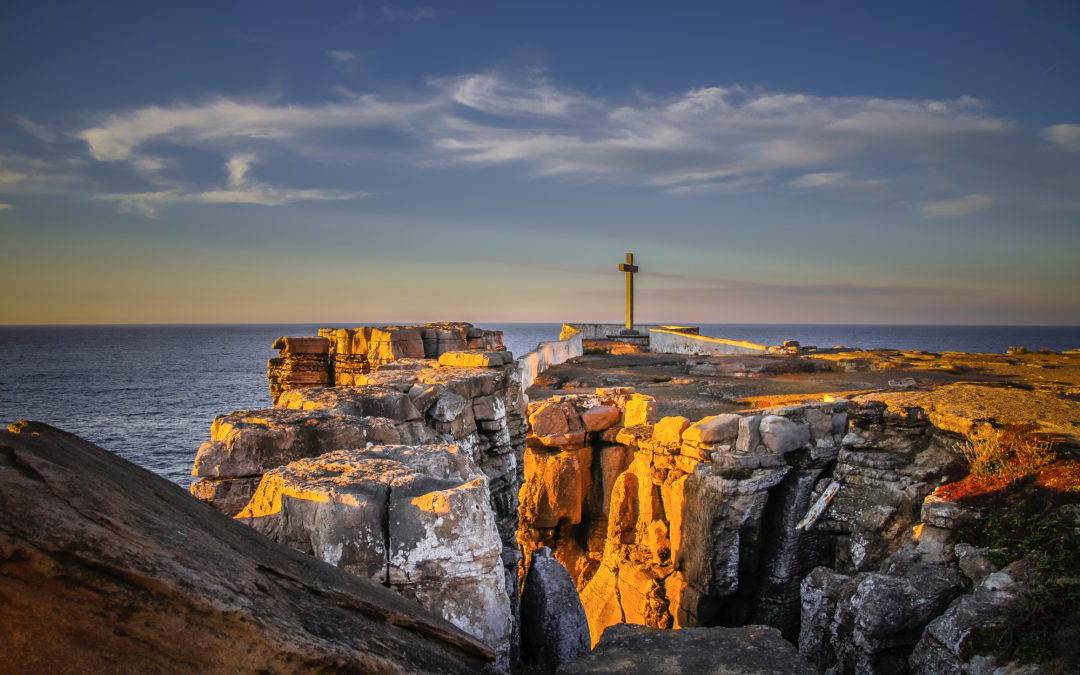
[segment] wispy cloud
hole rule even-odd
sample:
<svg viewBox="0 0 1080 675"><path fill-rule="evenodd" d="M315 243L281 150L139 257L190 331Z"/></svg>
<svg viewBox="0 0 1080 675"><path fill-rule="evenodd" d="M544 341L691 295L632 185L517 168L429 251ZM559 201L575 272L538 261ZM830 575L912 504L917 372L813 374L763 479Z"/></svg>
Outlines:
<svg viewBox="0 0 1080 675"><path fill-rule="evenodd" d="M54 131L42 125L37 123L23 115L15 115L14 120L25 132L38 139L47 142L52 142L57 140L58 136Z"/></svg>
<svg viewBox="0 0 1080 675"><path fill-rule="evenodd" d="M360 56L357 53L345 50L330 50L326 52L327 56L337 63L340 64L348 64L356 62Z"/></svg>
<svg viewBox="0 0 1080 675"><path fill-rule="evenodd" d="M246 101L217 97L203 104L179 104L172 106L148 106L108 116L98 125L79 132L75 135L86 142L93 158L104 161L126 160L132 157L136 148L150 141L161 140L186 145L235 139L249 139L261 141L280 140L301 132L335 128L391 127L400 124L414 115L431 107L431 101L416 103L396 103L386 102L373 95L357 95L343 91L343 101L311 106Z"/></svg>
<svg viewBox="0 0 1080 675"><path fill-rule="evenodd" d="M990 194L1014 188L1019 174L1048 203L1072 190L1074 170L1063 171L1041 144L1032 144L1013 122L993 116L984 102L967 96L945 100L887 99L855 96L831 97L739 87L702 87L667 96L640 94L617 104L560 85L535 71L516 78L493 71L428 80L426 89L396 96L340 90L335 100L305 104L217 96L204 101L144 106L101 116L96 123L72 134L86 143L91 156L102 161L124 161L151 178L168 168L169 146L198 146L230 156L256 151L293 152L300 146L316 161L341 161L353 157L378 157L381 150L366 143L370 135L335 136L332 149L319 143L323 132L372 129L412 141L395 149L394 159L422 165L517 166L530 175L604 178L687 195L772 189L849 191L906 202L927 216L959 215L990 207ZM1044 130L1045 138L1064 145L1073 144L1079 125L1057 125ZM358 55L337 49L326 54L337 63L349 63ZM958 199L931 201L943 194L969 195ZM174 187L158 181L162 194Z"/></svg>
<svg viewBox="0 0 1080 675"><path fill-rule="evenodd" d="M343 191L337 190L283 188L254 180L250 175L251 168L258 158L252 154L232 156L225 164L227 177L225 189L215 189L204 191L193 191L178 187L157 191L133 193L110 193L94 195L94 199L117 202L119 212L137 214L152 218L157 217L159 207L167 204L186 203L219 204L227 203L240 204L254 204L266 206L280 206L302 201L337 201L358 199L371 196L370 192Z"/></svg>
<svg viewBox="0 0 1080 675"><path fill-rule="evenodd" d="M973 194L953 199L928 202L918 206L918 210L924 217L948 217L961 216L989 209L993 204L993 199L987 195L979 194Z"/></svg>
<svg viewBox="0 0 1080 675"><path fill-rule="evenodd" d="M382 6L382 17L384 21L393 22L416 22L431 19L436 16L436 11L434 8L421 6L408 8L400 7Z"/></svg>
<svg viewBox="0 0 1080 675"><path fill-rule="evenodd" d="M13 205L12 205L8 203L0 203L0 211L7 210L13 208Z"/></svg>
<svg viewBox="0 0 1080 675"><path fill-rule="evenodd" d="M1043 137L1054 143L1074 149L1080 149L1080 124L1058 124L1046 128L1043 132Z"/></svg>
<svg viewBox="0 0 1080 675"><path fill-rule="evenodd" d="M43 193L53 193L79 180L77 170L84 160L79 159L57 160L48 160L0 150L0 192Z"/></svg>

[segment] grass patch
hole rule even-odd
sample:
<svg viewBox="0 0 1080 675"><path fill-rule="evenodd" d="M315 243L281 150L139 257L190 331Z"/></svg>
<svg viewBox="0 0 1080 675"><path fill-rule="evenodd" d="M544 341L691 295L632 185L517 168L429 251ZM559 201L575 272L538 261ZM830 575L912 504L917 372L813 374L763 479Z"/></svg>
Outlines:
<svg viewBox="0 0 1080 675"><path fill-rule="evenodd" d="M1023 663L1039 663L1051 659L1080 664L1080 554L1080 534L1071 518L1061 516L1059 510L1048 510L1048 499L1033 488L1014 495L1014 501L1006 508L990 513L980 521L957 529L953 539L996 549L988 555L988 561L1002 567L1034 553L1036 557L1033 586L1030 593L1014 602L996 624L980 627L964 642L964 659L979 654L993 654L1002 662L1017 660Z"/></svg>

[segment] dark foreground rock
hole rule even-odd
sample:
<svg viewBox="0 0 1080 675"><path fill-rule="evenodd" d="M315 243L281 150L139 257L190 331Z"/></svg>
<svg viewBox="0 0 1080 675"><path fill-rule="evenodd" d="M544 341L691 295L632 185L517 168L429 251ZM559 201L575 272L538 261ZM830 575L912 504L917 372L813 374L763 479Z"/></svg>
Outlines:
<svg viewBox="0 0 1080 675"><path fill-rule="evenodd" d="M588 653L590 646L590 633L586 614L571 576L562 563L552 557L550 548L542 547L533 552L530 566L524 586L521 606L522 628L522 655L526 661L538 664L552 671L560 664L569 662Z"/></svg>
<svg viewBox="0 0 1080 675"><path fill-rule="evenodd" d="M483 671L495 656L491 650L445 621L387 589L275 543L190 496L179 487L84 440L44 424L19 421L0 434L0 514L0 661L34 672L423 672L442 673Z"/></svg>
<svg viewBox="0 0 1080 675"><path fill-rule="evenodd" d="M800 658L794 646L784 640L779 630L771 627L754 625L735 628L707 628L661 629L629 624L619 624L607 628L598 644L589 655L560 667L558 674L610 673L663 673L667 675L691 674L728 675L810 675L817 672Z"/></svg>

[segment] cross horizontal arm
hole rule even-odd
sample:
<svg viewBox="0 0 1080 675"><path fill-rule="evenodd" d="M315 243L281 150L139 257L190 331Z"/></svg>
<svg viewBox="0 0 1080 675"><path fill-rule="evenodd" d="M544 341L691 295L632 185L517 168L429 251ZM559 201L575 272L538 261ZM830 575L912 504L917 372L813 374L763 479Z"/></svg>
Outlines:
<svg viewBox="0 0 1080 675"><path fill-rule="evenodd" d="M618 270L631 273L637 273L639 270L638 266L634 265L626 264L620 264Z"/></svg>

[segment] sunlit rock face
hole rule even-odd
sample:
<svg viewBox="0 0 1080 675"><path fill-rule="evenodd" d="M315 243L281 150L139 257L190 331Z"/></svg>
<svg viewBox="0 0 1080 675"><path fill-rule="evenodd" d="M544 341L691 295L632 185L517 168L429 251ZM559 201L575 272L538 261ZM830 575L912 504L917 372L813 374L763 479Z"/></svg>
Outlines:
<svg viewBox="0 0 1080 675"><path fill-rule="evenodd" d="M844 401L769 409L754 414L718 415L694 422L676 416L658 420L637 412L649 404L644 396L618 397L607 391L592 397L569 396L530 404L530 429L521 497L521 544L524 551L546 544L572 573L578 585L594 645L608 626L631 622L661 628L762 623L778 627L789 641L796 641L807 618L799 583L819 565L845 575L886 565L909 540L921 500L955 468L956 459L917 410L887 415L883 405L854 406ZM942 610L958 589L951 572L938 570L942 554L925 543L914 558L931 566L925 577L946 580L934 586L932 608ZM835 479L843 486L815 527L801 530L797 525L826 486ZM589 428L588 419L609 406L621 411L614 424L602 429ZM920 566L907 565L915 580L898 571L881 588L918 584ZM846 663L873 661L850 656Z"/></svg>
<svg viewBox="0 0 1080 675"><path fill-rule="evenodd" d="M518 493L522 480L526 410L514 357L502 348L501 333L475 329L468 324L429 324L422 326L365 327L321 330L318 337L279 339L280 357L271 360L268 373L276 404L272 410L244 411L218 417L195 462L192 493L232 516L251 504L249 514L274 512L274 504L312 503L296 509L296 517L267 521L266 532L365 576L390 583L427 606L446 605L445 617L463 626L508 600L516 632L519 562L517 541ZM441 509L451 503L455 512L478 499L487 505L476 517L490 518L498 544L493 560L485 547L481 567L493 561L502 578L501 585L438 584L434 579L460 577L465 559L433 541L457 538ZM411 446L454 445L454 456L468 460L469 472L443 475L415 452L396 457L370 455L375 447L401 444ZM376 525L385 513L397 526L399 545L410 531L416 546L395 549L384 541L380 550ZM491 620L473 633L501 639L500 650L516 642L516 633L507 640ZM327 465L305 461L338 451L365 452L365 457L336 458ZM284 377L289 372L314 372L322 367L325 377ZM410 495L406 501L386 497L391 482L398 480L397 495ZM354 486L348 491L329 493L336 480ZM380 573L371 564L386 556L390 567ZM430 493L442 495L424 506L418 499ZM454 486L436 482L456 479ZM305 499L306 489L318 498ZM423 493L409 493L431 484Z"/></svg>
<svg viewBox="0 0 1080 675"><path fill-rule="evenodd" d="M508 663L512 618L501 559L502 547L489 501L486 477L458 447L446 445L426 446L382 446L338 451L294 462L266 473L251 501L237 517L273 539L360 576L384 584L446 618L460 628L494 646Z"/></svg>

